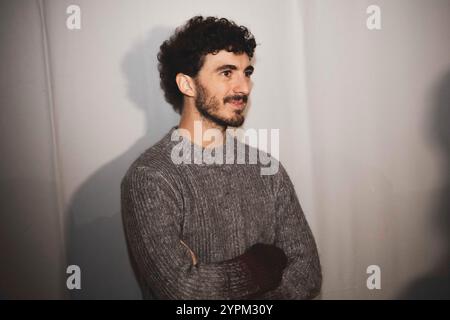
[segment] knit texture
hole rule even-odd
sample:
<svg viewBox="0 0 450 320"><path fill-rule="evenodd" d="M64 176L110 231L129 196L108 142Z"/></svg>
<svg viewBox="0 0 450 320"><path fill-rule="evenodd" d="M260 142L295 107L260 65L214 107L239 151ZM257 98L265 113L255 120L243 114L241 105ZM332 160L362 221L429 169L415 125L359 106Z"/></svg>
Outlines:
<svg viewBox="0 0 450 320"><path fill-rule="evenodd" d="M280 162L278 172L272 175L261 175L262 163L250 164L247 157L246 163L216 164L197 163L206 150L184 138L179 141L171 141L172 133L178 129L174 127L160 141L140 155L129 168L121 183L122 216L131 259L145 299L303 299L315 297L319 293L322 280L320 264L315 241L301 208L292 183ZM271 244L281 249L288 258L277 288L263 288L250 263L241 258L254 244ZM171 157L174 147L181 145L193 151L185 156L192 162L175 164ZM245 149L247 156L253 148L234 139L234 152ZM222 154L224 159L230 154L223 145L209 150L213 154ZM198 262L195 266L188 248L179 241L184 242L196 255Z"/></svg>

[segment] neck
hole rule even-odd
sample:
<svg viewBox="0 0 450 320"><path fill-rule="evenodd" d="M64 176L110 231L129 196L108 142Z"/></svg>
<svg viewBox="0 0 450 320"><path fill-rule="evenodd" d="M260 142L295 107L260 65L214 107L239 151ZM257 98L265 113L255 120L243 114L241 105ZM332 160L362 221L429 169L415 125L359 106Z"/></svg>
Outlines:
<svg viewBox="0 0 450 320"><path fill-rule="evenodd" d="M178 129L185 129L180 131L181 134L186 136L194 143L203 147L215 147L225 143L225 135L226 127L221 126L206 118L199 113L195 105L189 104L185 104L182 112L180 121L178 125ZM216 129L210 132L213 134L205 134L208 129Z"/></svg>

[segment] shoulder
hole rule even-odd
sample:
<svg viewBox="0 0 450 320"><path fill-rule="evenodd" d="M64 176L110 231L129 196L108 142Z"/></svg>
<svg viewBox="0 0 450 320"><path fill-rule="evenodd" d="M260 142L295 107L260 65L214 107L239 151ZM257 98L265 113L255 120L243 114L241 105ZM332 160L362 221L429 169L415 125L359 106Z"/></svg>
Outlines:
<svg viewBox="0 0 450 320"><path fill-rule="evenodd" d="M238 145L241 145L241 149L244 150L243 145L245 145L245 157L251 160L254 156L257 160L257 165L260 169L261 176L267 176L270 180L270 178L277 179L284 178L287 174L285 168L277 157L279 156L277 151L274 155L261 149L242 142L238 141ZM240 152L239 147L238 148L238 152Z"/></svg>
<svg viewBox="0 0 450 320"><path fill-rule="evenodd" d="M170 134L168 134L155 144L140 154L138 158L130 165L122 179L121 184L122 187L132 185L132 184L144 181L150 182L151 181L166 181L168 184L172 177L177 175L177 169L175 164L171 160L170 155L171 145Z"/></svg>
<svg viewBox="0 0 450 320"><path fill-rule="evenodd" d="M282 163L277 157L279 156L277 152L275 156L270 153L249 145L249 144L241 142L237 142L245 145L245 151L247 156L253 154L257 155L257 164L261 177L269 184L273 194L276 195L284 189L294 187L288 173L285 167Z"/></svg>

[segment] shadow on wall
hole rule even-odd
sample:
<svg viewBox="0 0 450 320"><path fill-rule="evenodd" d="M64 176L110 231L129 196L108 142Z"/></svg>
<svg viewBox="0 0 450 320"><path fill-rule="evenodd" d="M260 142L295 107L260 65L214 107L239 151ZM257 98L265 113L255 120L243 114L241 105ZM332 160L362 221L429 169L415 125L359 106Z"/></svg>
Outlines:
<svg viewBox="0 0 450 320"><path fill-rule="evenodd" d="M128 168L137 157L161 138L178 122L178 116L164 100L159 85L159 76L156 56L160 46L172 30L162 27L153 29L143 41L136 43L126 55L122 62L122 70L126 78L129 98L135 106L144 112L146 124L146 133L121 155L100 168L81 185L74 195L69 206L68 264L74 264L81 267L81 290L72 290L70 294L72 299L142 299L141 293L129 260L122 224L120 205L120 183ZM115 143L113 137L104 143Z"/></svg>
<svg viewBox="0 0 450 320"><path fill-rule="evenodd" d="M443 152L444 166L443 171L446 175L443 180L444 183L438 194L435 207L431 211L435 233L439 235L443 246L443 253L440 260L434 268L427 274L414 281L399 297L401 299L450 299L450 70L439 82L433 96L434 102L431 117L431 132L432 138L436 141L439 148Z"/></svg>

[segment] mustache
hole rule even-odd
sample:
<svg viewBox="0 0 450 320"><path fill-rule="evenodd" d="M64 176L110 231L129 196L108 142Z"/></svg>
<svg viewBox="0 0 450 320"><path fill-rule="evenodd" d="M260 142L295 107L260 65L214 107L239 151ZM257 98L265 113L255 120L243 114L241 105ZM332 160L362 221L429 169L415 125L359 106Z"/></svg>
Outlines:
<svg viewBox="0 0 450 320"><path fill-rule="evenodd" d="M242 102L247 103L248 99L248 95L231 95L233 96L228 96L223 99L224 103L226 103L234 101L238 101L242 100Z"/></svg>

